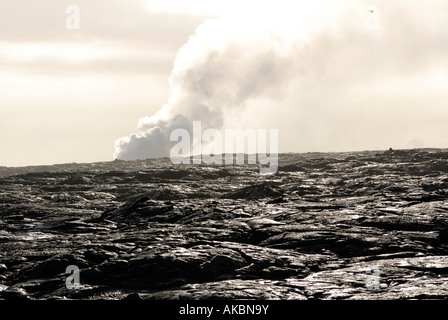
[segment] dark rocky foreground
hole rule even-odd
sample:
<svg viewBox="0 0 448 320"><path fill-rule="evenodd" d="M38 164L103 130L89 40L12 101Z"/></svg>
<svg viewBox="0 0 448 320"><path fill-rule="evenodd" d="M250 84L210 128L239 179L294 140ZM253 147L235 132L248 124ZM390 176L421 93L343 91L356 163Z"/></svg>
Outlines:
<svg viewBox="0 0 448 320"><path fill-rule="evenodd" d="M12 168L0 167L0 299L328 299L445 299L448 295L448 150L419 149L389 152L281 154L279 172L273 176L259 176L256 166L172 166L168 159L127 162L122 161L88 164L71 164L42 167ZM80 268L81 289L67 290L65 268L73 264ZM368 274L376 268L380 277Z"/></svg>

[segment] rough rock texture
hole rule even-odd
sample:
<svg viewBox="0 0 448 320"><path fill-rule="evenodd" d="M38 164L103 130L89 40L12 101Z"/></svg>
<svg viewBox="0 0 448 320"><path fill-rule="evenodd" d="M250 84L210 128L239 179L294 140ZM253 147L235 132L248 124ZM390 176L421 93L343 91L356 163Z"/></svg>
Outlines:
<svg viewBox="0 0 448 320"><path fill-rule="evenodd" d="M0 167L0 299L362 299L447 299L448 292L448 152L444 150L422 149L379 152L281 154L278 174L271 176L259 176L257 165L236 166L172 165L168 159L14 168ZM65 268L74 264L80 269L81 288L67 290Z"/></svg>

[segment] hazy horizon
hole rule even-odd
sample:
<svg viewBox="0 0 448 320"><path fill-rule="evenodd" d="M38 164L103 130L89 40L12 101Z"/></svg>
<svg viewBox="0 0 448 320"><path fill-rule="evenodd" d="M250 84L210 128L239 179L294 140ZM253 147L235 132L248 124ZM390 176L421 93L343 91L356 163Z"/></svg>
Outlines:
<svg viewBox="0 0 448 320"><path fill-rule="evenodd" d="M101 160L90 162L71 162L49 163L40 163L24 165L18 165L8 166L0 165L0 168L11 168L38 167L55 166L75 164L81 165L86 164L106 163L110 162L121 161L125 162L140 161L146 161L154 159L156 160L169 159L171 158L168 155L163 157L158 157L142 159L127 160L113 159ZM387 148L383 149L360 150L340 151L316 151L294 152L279 152L278 155L282 155L295 154L299 155L302 154L350 154L373 153L384 153L388 152L391 148ZM448 150L448 148L442 148L425 147L421 148L396 149L392 148L393 151L410 151L414 150L427 151L438 151L436 150L444 151ZM252 155L255 153L244 153L244 155ZM217 154L223 156L228 153ZM227 165L224 162L222 165L223 166ZM234 156L239 153L233 153ZM190 156L191 159L195 156Z"/></svg>
<svg viewBox="0 0 448 320"><path fill-rule="evenodd" d="M448 109L445 105L448 97L448 39L445 34L448 26L448 2L440 0L423 2L399 0L392 3L384 0L367 1L345 0L335 3L323 0L314 2L279 0L252 1L176 0L97 0L45 0L38 2L18 1L0 3L0 149L0 166L15 167L75 163L89 163L154 156L167 153L166 139L175 127L187 127L191 121L202 120L204 126L221 130L228 128L279 129L279 153L346 152L425 148L448 148ZM79 8L79 27L72 30L66 26L71 14L66 11L71 4Z"/></svg>

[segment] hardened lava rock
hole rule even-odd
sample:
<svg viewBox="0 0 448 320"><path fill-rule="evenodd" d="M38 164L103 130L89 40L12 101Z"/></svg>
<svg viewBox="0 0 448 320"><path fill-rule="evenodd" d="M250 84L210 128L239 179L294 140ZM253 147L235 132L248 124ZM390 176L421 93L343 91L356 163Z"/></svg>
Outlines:
<svg viewBox="0 0 448 320"><path fill-rule="evenodd" d="M258 167L253 165L172 165L169 159L160 159L14 168L0 167L0 299L13 300L56 299L292 299L447 299L448 292L448 151L437 149L391 150L383 152L279 154L279 169L275 175L259 175ZM67 266L79 268L80 284L75 289L67 287Z"/></svg>

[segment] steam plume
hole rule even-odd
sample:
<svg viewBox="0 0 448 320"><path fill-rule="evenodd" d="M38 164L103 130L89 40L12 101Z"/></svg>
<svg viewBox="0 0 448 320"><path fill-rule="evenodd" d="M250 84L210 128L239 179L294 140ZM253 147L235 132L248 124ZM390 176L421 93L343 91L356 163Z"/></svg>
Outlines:
<svg viewBox="0 0 448 320"><path fill-rule="evenodd" d="M253 16L228 16L204 21L177 54L169 80L171 95L167 103L153 116L140 119L136 133L116 141L115 158L127 160L168 156L172 144L169 140L171 131L177 128L191 129L192 120L202 120L202 128L222 128L228 115L240 113L249 102L259 99L275 100L280 107L285 99L291 95L295 100L288 101L288 108L301 108L324 124L329 109L339 107L343 112L353 107L349 99L351 92L381 88L379 79L388 78L392 75L420 72L428 65L427 56L422 50L413 50L415 43L405 41L410 29L416 42L426 38L431 31L418 16L402 14L407 2L398 0L395 6L389 6L387 1L377 1L380 10L381 21L374 21L374 25L381 28L368 28L369 18L366 14L373 11L370 3L359 1L320 2L310 10L304 11L290 5L300 2L280 0L274 5L262 7L267 2L257 1ZM299 122L305 128L309 125L302 118ZM370 102L366 100L365 107L372 108ZM415 25L423 25L421 29L415 31ZM399 16L401 25L393 22ZM305 6L309 9L309 1L304 1ZM351 127L346 124L340 127Z"/></svg>

